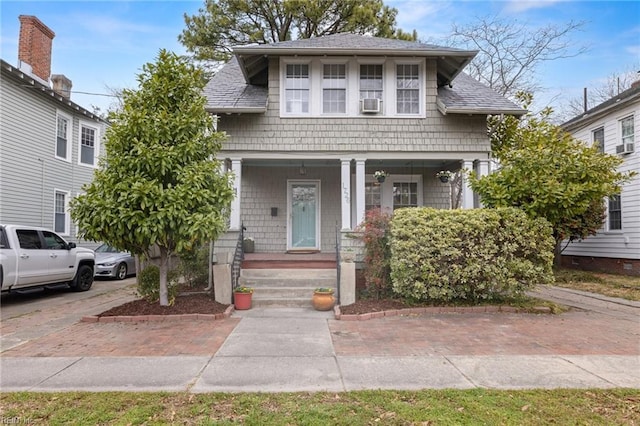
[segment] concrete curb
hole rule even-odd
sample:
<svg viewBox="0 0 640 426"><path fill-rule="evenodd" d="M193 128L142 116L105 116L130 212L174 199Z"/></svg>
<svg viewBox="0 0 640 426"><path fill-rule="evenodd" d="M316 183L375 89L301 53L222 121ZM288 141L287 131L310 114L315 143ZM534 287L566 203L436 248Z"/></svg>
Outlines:
<svg viewBox="0 0 640 426"><path fill-rule="evenodd" d="M548 314L552 313L551 307L541 306L528 309L509 306L492 305L464 307L446 306L422 307L398 309L368 313L350 315L342 314L339 305L335 305L334 310L335 320L352 321L363 321L382 317L420 315L431 315L447 313L535 313Z"/></svg>
<svg viewBox="0 0 640 426"><path fill-rule="evenodd" d="M102 317L98 316L85 316L81 318L80 322L95 323L132 322L172 321L199 320L219 320L229 318L234 311L234 306L230 305L225 311L224 313L214 314L192 314L170 315L148 315L126 316L106 316Z"/></svg>

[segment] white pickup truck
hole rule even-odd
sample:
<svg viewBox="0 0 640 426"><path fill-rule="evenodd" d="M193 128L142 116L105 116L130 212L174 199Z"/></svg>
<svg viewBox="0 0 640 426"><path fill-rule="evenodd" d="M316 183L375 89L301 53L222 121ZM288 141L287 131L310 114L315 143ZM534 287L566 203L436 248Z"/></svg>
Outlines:
<svg viewBox="0 0 640 426"><path fill-rule="evenodd" d="M24 293L33 291L43 288L55 288L67 285L77 291L86 291L90 289L93 283L94 275L95 255L93 251L89 249L77 247L75 243L66 241L54 232L43 228L17 225L0 225L0 288L2 292L11 292Z"/></svg>

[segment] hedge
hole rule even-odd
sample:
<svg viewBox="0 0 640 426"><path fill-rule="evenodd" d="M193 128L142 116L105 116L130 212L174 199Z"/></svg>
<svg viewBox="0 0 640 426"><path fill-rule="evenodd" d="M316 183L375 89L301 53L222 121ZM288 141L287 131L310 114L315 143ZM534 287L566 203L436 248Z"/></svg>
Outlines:
<svg viewBox="0 0 640 426"><path fill-rule="evenodd" d="M403 297L419 301L486 300L502 296L515 296L536 284L553 283L552 267L554 243L551 226L545 219L530 219L523 211L513 208L458 210L440 210L428 208L410 208L396 211L391 222L391 278L394 292Z"/></svg>

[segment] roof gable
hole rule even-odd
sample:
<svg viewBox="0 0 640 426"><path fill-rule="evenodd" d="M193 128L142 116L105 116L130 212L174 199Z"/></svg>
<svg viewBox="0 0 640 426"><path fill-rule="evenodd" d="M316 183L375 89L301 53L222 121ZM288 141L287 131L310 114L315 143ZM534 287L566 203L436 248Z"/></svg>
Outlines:
<svg viewBox="0 0 640 426"><path fill-rule="evenodd" d="M324 55L341 56L402 56L431 57L436 58L438 73L438 85L443 86L451 83L455 77L476 55L478 51L472 51L438 46L430 44L393 39L382 38L350 33L341 33L326 36L267 44L255 44L235 47L233 51L237 58L242 72L247 83L258 84L264 77L264 71L268 66L268 56L291 56L295 55L312 56Z"/></svg>

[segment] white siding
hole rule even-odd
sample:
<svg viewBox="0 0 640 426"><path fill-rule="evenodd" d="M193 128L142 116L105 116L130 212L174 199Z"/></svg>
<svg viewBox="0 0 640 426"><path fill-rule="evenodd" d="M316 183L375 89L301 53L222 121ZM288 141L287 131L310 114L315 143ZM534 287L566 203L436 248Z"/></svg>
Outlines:
<svg viewBox="0 0 640 426"><path fill-rule="evenodd" d="M640 259L640 176L636 176L632 181L625 184L621 193L622 209L622 230L616 231L608 231L607 222L596 235L589 237L582 241L570 244L562 254L567 255L619 258L628 259ZM620 168L621 171L633 171L640 172L640 102L636 101L634 104L612 112L608 115L583 127L574 133L575 137L591 144L593 130L604 126L605 152L616 156L616 145L620 145L621 137L619 120L634 113L635 153L623 155L624 162Z"/></svg>
<svg viewBox="0 0 640 426"><path fill-rule="evenodd" d="M0 115L0 223L11 223L46 227L52 229L54 225L54 189L67 192L73 197L80 193L82 185L91 181L95 168L77 165L78 151L77 147L79 119L88 120L86 117L56 101L48 95L28 86L24 86L3 72L1 82ZM71 143L71 162L55 157L57 116L58 110L71 118L68 144ZM76 242L76 226L71 223L69 239ZM100 130L100 138L103 133L103 124L97 121L92 121Z"/></svg>

